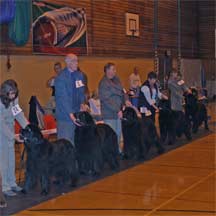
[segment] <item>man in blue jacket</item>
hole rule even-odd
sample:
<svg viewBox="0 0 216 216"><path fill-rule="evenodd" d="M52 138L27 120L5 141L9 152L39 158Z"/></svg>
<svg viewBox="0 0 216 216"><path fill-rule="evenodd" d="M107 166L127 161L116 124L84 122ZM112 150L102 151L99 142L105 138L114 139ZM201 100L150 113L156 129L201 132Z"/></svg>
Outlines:
<svg viewBox="0 0 216 216"><path fill-rule="evenodd" d="M76 120L73 113L78 112L83 109L84 105L85 98L84 91L85 90L83 74L78 70L78 57L74 54L68 54L65 59L66 66L56 78L55 81L55 90L56 108L57 130L57 134L58 138L64 138L70 141L74 144L74 135Z"/></svg>

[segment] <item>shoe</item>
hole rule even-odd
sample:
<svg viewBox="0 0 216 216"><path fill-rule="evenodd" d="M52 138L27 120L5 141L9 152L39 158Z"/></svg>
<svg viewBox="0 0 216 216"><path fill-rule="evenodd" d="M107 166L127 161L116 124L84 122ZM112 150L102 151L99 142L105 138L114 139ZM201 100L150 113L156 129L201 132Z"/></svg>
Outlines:
<svg viewBox="0 0 216 216"><path fill-rule="evenodd" d="M23 189L19 186L14 186L10 188L12 189L11 190L15 192L19 192Z"/></svg>
<svg viewBox="0 0 216 216"><path fill-rule="evenodd" d="M17 194L11 190L8 190L3 192L5 196L12 196L10 197L15 196L17 195Z"/></svg>
<svg viewBox="0 0 216 216"><path fill-rule="evenodd" d="M158 154L161 154L165 152L165 149L164 148L160 148L158 151Z"/></svg>
<svg viewBox="0 0 216 216"><path fill-rule="evenodd" d="M7 202L6 204L5 200L0 200L0 208L4 208L7 207Z"/></svg>
<svg viewBox="0 0 216 216"><path fill-rule="evenodd" d="M124 153L123 152L119 153L119 155L121 160L125 160L126 158Z"/></svg>

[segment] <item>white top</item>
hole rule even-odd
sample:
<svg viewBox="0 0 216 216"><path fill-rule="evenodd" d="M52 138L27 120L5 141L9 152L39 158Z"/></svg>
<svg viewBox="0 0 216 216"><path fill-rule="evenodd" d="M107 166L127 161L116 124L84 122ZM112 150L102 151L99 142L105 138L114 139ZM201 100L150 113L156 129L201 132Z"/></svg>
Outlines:
<svg viewBox="0 0 216 216"><path fill-rule="evenodd" d="M156 98L157 96L160 100L162 96L162 95L160 91L158 89L158 96L155 88L152 89L152 98L151 95L149 87L144 85L141 89L141 91L144 95L148 103L151 105L155 104L156 100Z"/></svg>

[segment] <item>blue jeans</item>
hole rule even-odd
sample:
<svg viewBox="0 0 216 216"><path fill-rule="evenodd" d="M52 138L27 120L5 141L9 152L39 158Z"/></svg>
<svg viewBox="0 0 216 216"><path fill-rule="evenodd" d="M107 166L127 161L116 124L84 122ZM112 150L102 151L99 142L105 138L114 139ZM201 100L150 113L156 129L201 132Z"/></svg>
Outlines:
<svg viewBox="0 0 216 216"><path fill-rule="evenodd" d="M120 147L121 133L121 120L119 119L104 119L104 123L108 124L116 133L117 134L119 149L119 153L123 152L122 151Z"/></svg>
<svg viewBox="0 0 216 216"><path fill-rule="evenodd" d="M58 139L64 138L65 139L69 140L72 144L73 146L74 144L74 138L75 130L75 126L72 122L58 121L57 122L57 135Z"/></svg>

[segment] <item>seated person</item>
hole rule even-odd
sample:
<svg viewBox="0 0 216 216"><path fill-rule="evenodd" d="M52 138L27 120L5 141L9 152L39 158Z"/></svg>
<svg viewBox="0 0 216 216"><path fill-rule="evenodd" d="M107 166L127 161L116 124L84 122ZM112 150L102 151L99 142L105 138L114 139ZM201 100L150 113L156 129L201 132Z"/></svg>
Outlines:
<svg viewBox="0 0 216 216"><path fill-rule="evenodd" d="M129 91L127 93L129 97L131 103L134 107L138 108L138 100L140 92L140 88L139 87L135 89L129 89Z"/></svg>
<svg viewBox="0 0 216 216"><path fill-rule="evenodd" d="M129 76L130 88L128 93L130 101L131 102L133 106L138 107L138 99L140 91L141 81L139 74L139 70L138 67L134 67L134 69L133 73Z"/></svg>
<svg viewBox="0 0 216 216"><path fill-rule="evenodd" d="M98 96L98 92L97 91L93 91L91 98L88 100L90 108L90 112L93 117L94 117L96 121L98 121L102 119L101 114L101 106L100 101Z"/></svg>

